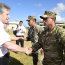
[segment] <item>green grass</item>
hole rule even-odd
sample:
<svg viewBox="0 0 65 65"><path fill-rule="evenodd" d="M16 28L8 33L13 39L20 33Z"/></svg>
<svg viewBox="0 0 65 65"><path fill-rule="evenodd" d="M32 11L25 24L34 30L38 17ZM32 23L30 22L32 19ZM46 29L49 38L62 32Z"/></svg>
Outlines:
<svg viewBox="0 0 65 65"><path fill-rule="evenodd" d="M28 56L22 53L17 54L13 52L10 52L10 65L24 65L22 64L27 65L33 65L32 62L32 57L30 56Z"/></svg>
<svg viewBox="0 0 65 65"><path fill-rule="evenodd" d="M24 65L22 64L27 65L33 65L32 62L32 57L27 55L23 53L20 53L20 52L16 54L15 52L10 51L10 65ZM23 46L27 47L25 46L30 47L31 45L31 43L30 42L26 42L25 40L25 45Z"/></svg>

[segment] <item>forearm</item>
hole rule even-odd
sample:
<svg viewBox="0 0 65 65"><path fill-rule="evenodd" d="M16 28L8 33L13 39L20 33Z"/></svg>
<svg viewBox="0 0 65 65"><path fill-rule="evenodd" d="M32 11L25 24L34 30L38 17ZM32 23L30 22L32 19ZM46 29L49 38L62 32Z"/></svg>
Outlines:
<svg viewBox="0 0 65 65"><path fill-rule="evenodd" d="M13 43L8 42L4 44L4 48L5 47L12 51L19 52L25 52L25 48L19 46Z"/></svg>

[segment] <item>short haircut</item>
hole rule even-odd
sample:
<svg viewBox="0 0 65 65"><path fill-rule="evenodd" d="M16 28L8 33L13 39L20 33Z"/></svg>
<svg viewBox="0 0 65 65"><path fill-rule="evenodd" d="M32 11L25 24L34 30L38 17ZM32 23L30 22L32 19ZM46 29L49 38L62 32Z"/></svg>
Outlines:
<svg viewBox="0 0 65 65"><path fill-rule="evenodd" d="M3 3L0 3L0 13L2 13L4 8L10 10L10 7Z"/></svg>
<svg viewBox="0 0 65 65"><path fill-rule="evenodd" d="M23 21L19 21L22 22L23 24Z"/></svg>

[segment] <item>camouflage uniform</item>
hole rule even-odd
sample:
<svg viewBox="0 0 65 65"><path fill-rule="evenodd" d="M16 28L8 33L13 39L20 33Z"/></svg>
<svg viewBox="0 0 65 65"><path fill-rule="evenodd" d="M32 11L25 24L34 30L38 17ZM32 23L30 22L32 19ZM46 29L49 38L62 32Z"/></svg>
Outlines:
<svg viewBox="0 0 65 65"><path fill-rule="evenodd" d="M65 58L63 55L63 50L65 47L64 48L65 44L65 30L62 28L58 26L54 26L56 27L51 31L48 29L44 30L39 36L39 39L37 43L32 47L33 51L34 52L41 48L43 48L44 52L44 54L43 65L61 65Z"/></svg>
<svg viewBox="0 0 65 65"><path fill-rule="evenodd" d="M45 29L44 28L38 25L34 26L36 27L30 27L29 32L28 30L28 35L31 39L32 45L33 45L38 42L38 35L42 33L41 32Z"/></svg>
<svg viewBox="0 0 65 65"><path fill-rule="evenodd" d="M56 26L53 31L47 30L46 32L46 30L43 32L42 33L40 36L39 42L35 44L32 48L33 48L33 51L37 51L38 49L42 47L44 50L44 56L43 65L61 65L63 58L63 48L65 47L63 47L65 44L65 31L63 30L62 29L62 28Z"/></svg>
<svg viewBox="0 0 65 65"><path fill-rule="evenodd" d="M37 44L38 40L38 34L40 34L43 29L44 31L44 28L43 28L38 25L35 26L37 27L32 28L34 27L30 27L30 28L28 32L28 36L29 36L32 43L32 46L34 46L36 42ZM33 58L33 64L36 65L37 65L38 59L38 51L36 51L36 52L32 54Z"/></svg>
<svg viewBox="0 0 65 65"><path fill-rule="evenodd" d="M36 27L30 27L28 31L28 37L32 43L32 47L33 46L38 42L38 35L42 33L41 32L45 29L44 28L38 25L34 26ZM36 65L37 65L38 59L38 51L32 54L33 58L33 64Z"/></svg>

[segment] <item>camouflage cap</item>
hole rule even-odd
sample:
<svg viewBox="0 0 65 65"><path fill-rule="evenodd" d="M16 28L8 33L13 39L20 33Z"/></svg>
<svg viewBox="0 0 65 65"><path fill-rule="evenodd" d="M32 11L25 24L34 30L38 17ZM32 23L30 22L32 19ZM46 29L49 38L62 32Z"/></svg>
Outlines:
<svg viewBox="0 0 65 65"><path fill-rule="evenodd" d="M44 15L40 16L40 18L45 18L49 17L53 18L56 17L56 13L51 11L45 11Z"/></svg>
<svg viewBox="0 0 65 65"><path fill-rule="evenodd" d="M28 21L32 19L36 19L36 17L34 16L28 16L28 19L25 21Z"/></svg>

